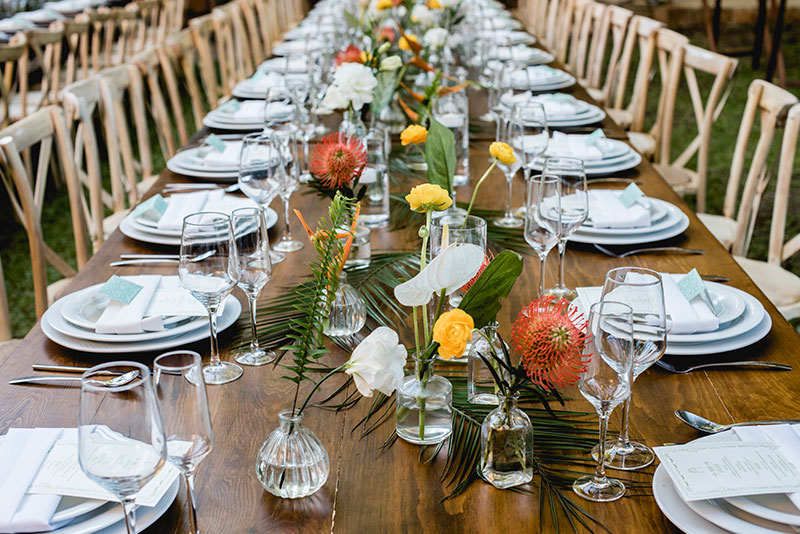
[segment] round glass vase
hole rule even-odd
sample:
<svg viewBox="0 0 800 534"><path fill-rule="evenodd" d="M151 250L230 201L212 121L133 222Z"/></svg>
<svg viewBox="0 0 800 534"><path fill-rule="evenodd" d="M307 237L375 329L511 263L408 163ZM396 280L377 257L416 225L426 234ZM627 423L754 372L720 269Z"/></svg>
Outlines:
<svg viewBox="0 0 800 534"><path fill-rule="evenodd" d="M362 119L361 112L357 111L350 107L344 112L342 121L339 127L339 133L362 140L366 137L368 130L366 125Z"/></svg>
<svg viewBox="0 0 800 534"><path fill-rule="evenodd" d="M434 357L419 359L414 356L415 368L414 373L404 378L402 386L397 390L396 409L396 432L400 438L410 443L421 445L429 445L438 443L446 439L452 432L452 384L446 379L434 374Z"/></svg>
<svg viewBox="0 0 800 534"><path fill-rule="evenodd" d="M533 445L534 434L532 423L525 413L517 408L518 395L508 397L498 394L499 406L487 415L481 426L480 472L487 481L501 490L529 483L533 477L534 452Z"/></svg>
<svg viewBox="0 0 800 534"><path fill-rule="evenodd" d="M474 334L472 343L469 349L467 364L467 391L468 401L473 404L494 405L499 405L498 389L491 371L484 360L480 357L481 355L490 363L497 374L508 379L508 374L495 360L492 355L503 357L503 346L497 332L499 326L498 322L493 322Z"/></svg>
<svg viewBox="0 0 800 534"><path fill-rule="evenodd" d="M279 426L264 440L257 457L256 474L263 487L270 493L278 497L292 499L310 496L320 489L325 483L329 475L330 466L329 457L323 445L313 432L302 424L303 414L293 415L292 410L285 410L279 413Z"/></svg>
<svg viewBox="0 0 800 534"><path fill-rule="evenodd" d="M361 330L365 325L367 314L365 301L354 287L347 283L347 275L343 270L339 275L337 289L334 293L326 325L323 331L324 335L342 337L352 335Z"/></svg>

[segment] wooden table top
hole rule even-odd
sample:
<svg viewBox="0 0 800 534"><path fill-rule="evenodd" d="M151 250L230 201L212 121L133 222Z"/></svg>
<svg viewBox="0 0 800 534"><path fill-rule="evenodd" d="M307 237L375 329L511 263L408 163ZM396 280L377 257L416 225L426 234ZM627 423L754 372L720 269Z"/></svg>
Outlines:
<svg viewBox="0 0 800 534"><path fill-rule="evenodd" d="M446 491L439 479L445 455L441 454L431 465L418 462L418 447L399 441L387 450L380 447L393 428L394 418L364 439L352 429L368 408L366 401L341 414L313 408L307 411L306 423L323 442L331 459L330 476L325 486L314 497L284 501L266 493L255 476L255 457L262 442L277 425L277 412L289 408L293 383L279 379L280 369L247 366L242 378L228 385L207 387L216 439L212 453L201 463L197 475L199 523L204 533L424 533L555 532L548 514L540 530L539 495L500 490L476 481L462 495L441 503ZM725 369L677 376L652 367L635 382L630 436L652 446L690 441L699 434L673 417L674 409L687 409L721 423L797 416L796 397L800 389L800 369L788 373ZM665 272L686 272L695 266L700 273L730 276L729 285L753 294L763 303L773 320L772 332L761 342L736 352L708 358L762 359L797 365L798 335L703 225L647 162L624 174L642 180L645 194L677 204L691 218L690 228L670 243L705 250L704 256L650 255L616 259L599 254L590 245L570 244L567 254L566 282L570 287L602 284L606 270L623 265L643 266ZM70 351L48 341L37 323L0 371L0 434L12 427L59 426L77 425L78 387L9 386L8 379L31 374L31 363L89 366L117 358ZM568 493L570 498L614 532L649 533L678 532L659 510L650 491L605 504L592 504ZM136 242L116 231L68 287L69 292L104 281L113 274L126 275L149 273L176 274L175 266L108 267L121 253L176 252L172 249ZM538 259L526 255L525 268L498 317L505 332L519 309L531 299L537 283ZM309 245L274 267L274 277L262 294L263 299L305 276L312 251ZM180 533L189 531L183 491L170 508L147 532ZM417 248L416 227L401 231L373 230L372 250ZM505 189L503 175L496 169L480 192L476 206L500 209ZM292 206L300 209L308 221L316 221L328 205L313 195L293 195ZM471 148L471 167L474 182L488 165L487 141L478 139ZM567 389L567 409L591 412L591 406L573 389ZM161 191L165 183L186 180L165 169L151 192ZM333 365L343 362L348 356L334 346L326 360ZM553 252L548 263L549 286L556 278L557 257ZM150 363L156 354L129 354L123 357ZM643 472L629 476L649 484L652 467ZM208 355L208 340L187 347ZM231 347L231 331L220 334L223 348ZM472 190L467 186L458 189L458 199L467 200ZM295 218L291 228L298 238L306 235ZM515 182L516 198L521 199L523 184L520 177ZM612 428L618 428L618 414L612 415ZM337 378L322 389L335 388ZM562 518L561 527L569 531L569 524ZM243 294L237 289L234 293L244 302Z"/></svg>

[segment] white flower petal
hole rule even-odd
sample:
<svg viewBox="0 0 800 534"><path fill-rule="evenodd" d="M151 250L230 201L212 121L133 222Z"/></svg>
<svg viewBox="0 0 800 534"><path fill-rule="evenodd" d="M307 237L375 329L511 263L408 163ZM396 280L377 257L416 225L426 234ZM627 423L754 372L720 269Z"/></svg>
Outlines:
<svg viewBox="0 0 800 534"><path fill-rule="evenodd" d="M391 394L402 382L404 365L406 360L407 352L404 346L398 343L399 339L397 333L387 327L379 327L363 340L355 349L346 365L345 373L352 375L358 391L365 397L371 397L376 390L387 395Z"/></svg>
<svg viewBox="0 0 800 534"><path fill-rule="evenodd" d="M469 281L478 273L485 257L483 249L476 245L461 243L455 243L448 246L440 255L436 257L426 269L431 269L427 279L434 292L440 292L444 289L448 296Z"/></svg>
<svg viewBox="0 0 800 534"><path fill-rule="evenodd" d="M394 292L395 297L401 305L412 307L415 306L421 306L426 304L432 299L432 291L427 281L427 274L424 270L411 279L395 287Z"/></svg>

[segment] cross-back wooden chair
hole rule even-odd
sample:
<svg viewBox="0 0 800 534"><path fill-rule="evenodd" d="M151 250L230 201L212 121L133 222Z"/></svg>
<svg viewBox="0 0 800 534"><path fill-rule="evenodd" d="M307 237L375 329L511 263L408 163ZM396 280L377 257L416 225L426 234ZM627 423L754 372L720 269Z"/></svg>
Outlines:
<svg viewBox="0 0 800 534"><path fill-rule="evenodd" d="M763 194L770 180L770 174L767 167L769 154L778 124L783 112L790 106L798 103L798 98L781 88L762 80L753 80L748 90L748 96L738 134L727 185L722 215L698 213L698 216L720 242L735 255L743 256L748 249L755 222L755 217ZM742 181L749 143L757 116L760 117L760 130L744 183Z"/></svg>
<svg viewBox="0 0 800 534"><path fill-rule="evenodd" d="M106 7L100 7L95 10L85 12L90 20L91 25L90 44L90 53L93 72L96 73L112 64L113 49L116 26L116 19L114 18L110 9Z"/></svg>
<svg viewBox="0 0 800 534"><path fill-rule="evenodd" d="M238 0L240 12L245 24L252 58L253 66L259 66L267 57L264 52L264 47L253 0Z"/></svg>
<svg viewBox="0 0 800 534"><path fill-rule="evenodd" d="M66 19L62 22L64 29L64 40L66 44L67 55L64 67L64 86L68 85L78 80L88 77L90 68L89 49L90 30L91 26L89 17L85 13L80 13L72 19Z"/></svg>
<svg viewBox="0 0 800 534"><path fill-rule="evenodd" d="M62 109L57 106L47 106L18 121L0 132L0 144L6 169L3 175L4 184L11 198L12 206L23 225L28 237L32 266L36 313L39 318L77 272L69 263L55 253L45 242L41 220L46 188L51 179L55 158L51 157L55 146L60 174L66 184L70 206L78 269L82 268L89 259L89 250L84 223L80 208L78 179L75 170ZM66 278L47 286L47 264L51 265ZM21 156L25 151L38 152L34 169L30 173Z"/></svg>
<svg viewBox="0 0 800 534"><path fill-rule="evenodd" d="M766 262L740 256L734 256L740 265L787 319L791 320L800 317L800 277L788 270L783 268L781 264L800 251L800 232L787 239L786 234L787 217L791 200L791 184L800 127L800 104L795 104L789 110L786 121L779 159L778 175L770 231L768 256Z"/></svg>
<svg viewBox="0 0 800 534"><path fill-rule="evenodd" d="M168 38L168 36L183 29L186 8L185 4L185 0L161 0L162 4L161 13L161 18L159 22L158 43L162 42Z"/></svg>
<svg viewBox="0 0 800 534"><path fill-rule="evenodd" d="M0 127L6 126L12 122L12 103L19 93L26 93L28 89L28 53L27 42L24 34L20 33L13 35L8 43L0 43L0 66L2 70L0 89L0 96L2 105Z"/></svg>
<svg viewBox="0 0 800 534"><path fill-rule="evenodd" d="M212 45L215 40L215 28L212 14L207 14L190 20L191 35L196 49L200 67L201 78L205 93L212 109L218 107L228 95L225 91L227 86L225 81L220 82L219 71L229 72L228 60L225 54L217 58L219 66L218 71L212 50Z"/></svg>
<svg viewBox="0 0 800 534"><path fill-rule="evenodd" d="M683 76L692 104L692 113L697 129L697 135L687 144L676 158L672 160L672 133L676 106L674 101L667 101L665 105L665 114L662 122L661 143L655 168L668 183L681 195L696 194L696 211L706 211L706 187L708 160L712 127L724 108L732 85L732 81L738 64L738 60L691 45L685 45L683 59ZM697 78L697 73L713 76L713 82L705 98L702 93ZM677 96L677 91L667 97L674 100ZM687 123L692 119L686 117L680 122ZM687 166L694 160L693 169Z"/></svg>
<svg viewBox="0 0 800 534"><path fill-rule="evenodd" d="M236 84L248 77L253 71L253 64L237 2L231 2L221 7L214 8L212 12L216 41L217 58L225 58L224 62L220 59L220 69L222 73L222 84L227 95L231 94Z"/></svg>
<svg viewBox="0 0 800 534"><path fill-rule="evenodd" d="M263 52L265 57L270 57L273 46L273 43L278 40L280 36L273 30L274 21L270 16L270 8L268 4L270 0L252 0L256 15L260 34L263 45Z"/></svg>
<svg viewBox="0 0 800 534"><path fill-rule="evenodd" d="M607 34L608 22L606 15L606 5L597 2L592 1L584 3L580 27L578 31L577 38L574 48L571 52L571 66L574 74L582 85L587 86L596 67L597 57L601 52L600 47L604 48L605 36Z"/></svg>
<svg viewBox="0 0 800 534"><path fill-rule="evenodd" d="M47 105L57 103L61 77L61 62L62 42L64 38L64 29L60 22L56 22L46 29L35 29L26 31L26 37L29 51L27 64L29 69L37 68L41 74L41 81L38 89L28 88L27 92L20 90L18 97L11 105L11 116L12 120L24 117L33 112ZM21 73L29 80L28 73Z"/></svg>
<svg viewBox="0 0 800 534"><path fill-rule="evenodd" d="M14 351L20 340L13 338L12 333L10 316L6 289L3 274L2 264L0 261L0 366L4 363Z"/></svg>
<svg viewBox="0 0 800 534"><path fill-rule="evenodd" d="M571 43L571 37L573 33L573 28L576 23L576 7L579 0L563 0L560 7L559 16L556 22L554 42L551 49L559 61L563 63L571 70L568 64L568 54Z"/></svg>
<svg viewBox="0 0 800 534"><path fill-rule="evenodd" d="M176 91L186 91L189 95L194 123L193 128L188 128L186 133L202 129L202 120L208 110L210 100L204 93L197 76L198 55L189 29L173 34L164 45L155 48L165 77L171 106L175 106L174 101ZM177 89L173 89L172 75L167 73L174 73Z"/></svg>
<svg viewBox="0 0 800 534"><path fill-rule="evenodd" d="M111 66L125 63L134 55L135 51L138 27L139 23L138 7L134 2L123 7L112 8L112 16L116 21L117 32L116 33L112 61Z"/></svg>
<svg viewBox="0 0 800 534"><path fill-rule="evenodd" d="M618 6L608 5L605 11L605 21L601 26L602 35L598 42L597 51L591 59L593 67L589 68L586 88L590 95L602 105L607 104L618 75L619 64L628 29L629 23L634 14L629 10ZM608 43L609 35L611 38L610 49Z"/></svg>
<svg viewBox="0 0 800 534"><path fill-rule="evenodd" d="M137 0L136 5L138 18L136 26L134 50L138 53L149 47L159 43L159 22L161 14L162 2L159 0Z"/></svg>

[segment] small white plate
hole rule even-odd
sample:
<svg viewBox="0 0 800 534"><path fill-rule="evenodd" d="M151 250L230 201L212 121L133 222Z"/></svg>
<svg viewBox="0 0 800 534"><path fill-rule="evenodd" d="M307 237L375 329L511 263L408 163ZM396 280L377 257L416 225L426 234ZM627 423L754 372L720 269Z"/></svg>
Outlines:
<svg viewBox="0 0 800 534"><path fill-rule="evenodd" d="M676 210L679 212L677 221L673 226L654 232L633 234L615 235L588 235L577 232L568 239L573 242L604 245L636 245L663 241L681 234L689 227L690 222L688 216L679 210Z"/></svg>
<svg viewBox="0 0 800 534"><path fill-rule="evenodd" d="M748 513L761 518L789 525L800 526L800 511L785 494L767 494L759 495L724 498L728 503Z"/></svg>
<svg viewBox="0 0 800 534"><path fill-rule="evenodd" d="M681 212L679 208L665 201L658 199L650 199L652 205L658 211L650 217L653 222L650 226L646 227L618 228L595 228L586 223L577 229L576 233L588 236L628 236L640 234L646 234L664 230L676 224L681 220Z"/></svg>
<svg viewBox="0 0 800 534"><path fill-rule="evenodd" d="M713 282L706 282L712 301L720 312L718 319L720 327L715 331L692 334L667 334L667 344L703 343L719 341L747 333L760 324L765 310L759 301L751 295L736 288Z"/></svg>
<svg viewBox="0 0 800 534"><path fill-rule="evenodd" d="M769 314L764 312L761 320L757 326L751 330L738 336L722 340L703 343L685 343L683 344L667 343L665 354L672 355L701 355L722 353L750 346L763 338L770 332L772 324L771 318Z"/></svg>

